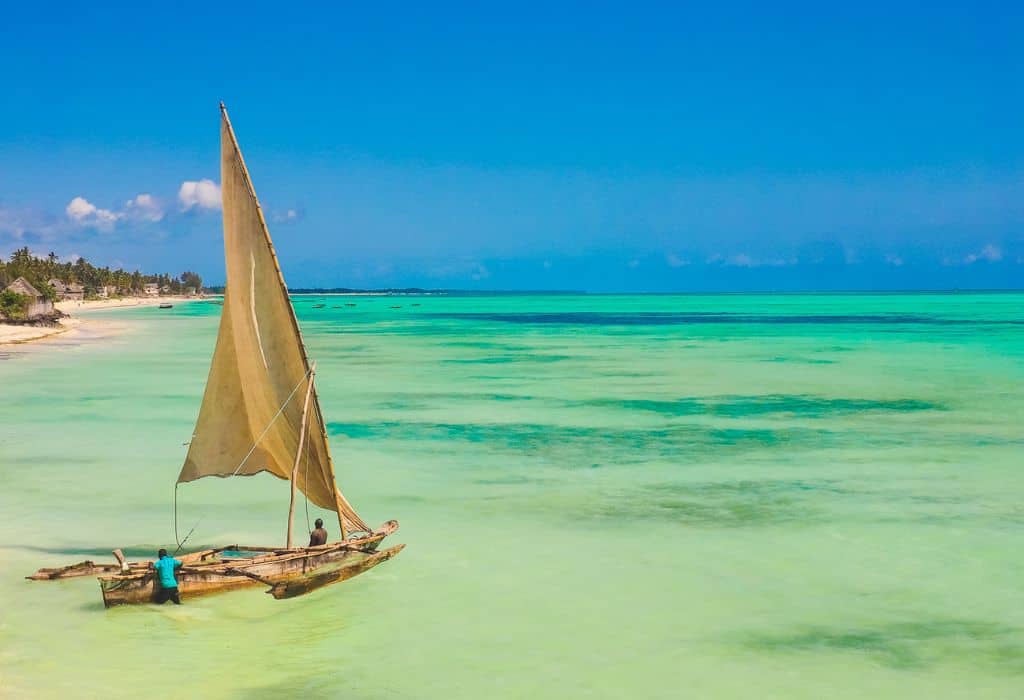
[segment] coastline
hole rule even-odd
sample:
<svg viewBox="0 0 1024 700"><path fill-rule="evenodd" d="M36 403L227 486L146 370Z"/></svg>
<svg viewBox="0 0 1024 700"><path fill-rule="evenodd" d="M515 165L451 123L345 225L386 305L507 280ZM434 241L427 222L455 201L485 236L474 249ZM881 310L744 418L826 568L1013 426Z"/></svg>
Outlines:
<svg viewBox="0 0 1024 700"><path fill-rule="evenodd" d="M90 313L104 310L131 307L150 307L165 303L182 303L200 301L200 297L170 296L150 298L141 298L103 299L83 301L63 301L55 303L55 308L68 315L53 326L33 326L0 324L0 347L35 345L48 340L67 337L79 334L83 330L108 324L103 321L76 315L82 312Z"/></svg>

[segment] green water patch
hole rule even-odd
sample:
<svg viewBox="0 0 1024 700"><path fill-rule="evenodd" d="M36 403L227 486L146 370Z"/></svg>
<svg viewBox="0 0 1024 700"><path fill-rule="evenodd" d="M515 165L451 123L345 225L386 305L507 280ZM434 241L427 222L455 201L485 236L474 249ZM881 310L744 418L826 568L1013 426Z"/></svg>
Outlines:
<svg viewBox="0 0 1024 700"><path fill-rule="evenodd" d="M674 482L641 485L633 489L608 491L581 507L576 515L600 519L655 520L674 523L690 527L725 528L752 527L792 523L804 525L823 522L828 516L828 509L824 507L831 499L858 493L835 480L764 479L757 480Z"/></svg>
<svg viewBox="0 0 1024 700"><path fill-rule="evenodd" d="M847 654L867 657L876 663L898 670L918 670L949 663L962 664L1014 674L1024 674L1024 629L993 622L955 619L930 620L847 627L831 626L810 626L789 633L750 635L740 643L748 649L762 653L782 654L813 653Z"/></svg>
<svg viewBox="0 0 1024 700"><path fill-rule="evenodd" d="M631 495L627 498L610 498L584 505L575 515L591 519L622 521L655 520L689 527L712 528L752 528L776 525L793 524L804 526L825 520L825 513L794 497L778 494L767 496L742 496L707 498L687 498L659 492L648 492L635 496Z"/></svg>
<svg viewBox="0 0 1024 700"><path fill-rule="evenodd" d="M439 343L440 347L455 348L468 348L486 350L499 350L505 352L523 352L533 350L532 346L520 344L514 344L495 341L473 340L456 340Z"/></svg>
<svg viewBox="0 0 1024 700"><path fill-rule="evenodd" d="M923 411L948 410L944 404L914 399L882 399L832 398L801 394L746 395L731 395L700 397L686 397L668 400L626 399L602 399L584 402L573 402L578 405L649 412L670 416L710 415L732 418L767 416L775 414L814 418L878 412L907 413Z"/></svg>
<svg viewBox="0 0 1024 700"><path fill-rule="evenodd" d="M519 474L511 474L506 476L489 478L480 478L473 481L474 484L485 486L500 486L523 485L529 485L547 482L551 482L551 479L544 479L532 478Z"/></svg>
<svg viewBox="0 0 1024 700"><path fill-rule="evenodd" d="M423 410L442 405L459 404L465 402L498 402L505 403L534 401L535 397L524 395L498 393L476 392L459 393L455 392L418 392L414 393L404 393L376 403L377 407L387 410L401 411L414 410Z"/></svg>

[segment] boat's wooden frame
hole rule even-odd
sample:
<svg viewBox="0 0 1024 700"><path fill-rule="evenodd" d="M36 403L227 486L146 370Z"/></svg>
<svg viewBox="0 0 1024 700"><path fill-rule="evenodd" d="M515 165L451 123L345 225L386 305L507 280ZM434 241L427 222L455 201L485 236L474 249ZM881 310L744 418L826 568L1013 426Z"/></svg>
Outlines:
<svg viewBox="0 0 1024 700"><path fill-rule="evenodd" d="M182 565L175 573L180 597L188 598L263 584L276 599L294 597L355 576L398 554L404 544L377 552L380 541L398 529L398 521L390 520L373 532L359 537L350 536L349 526L369 529L367 525L356 515L338 489L324 421L315 388L315 363L310 364L294 309L289 303L288 314L305 371L306 387L298 433L299 439L290 476L291 485L285 548L233 545L180 555ZM326 458L326 472L334 488L334 509L337 514L341 541L313 547L293 547L299 470L310 427L310 414L315 414ZM117 564L97 564L87 561L65 567L40 569L28 578L34 580L54 580L98 574L105 607L153 602L161 589L151 561L128 563L120 550L113 550ZM225 107L221 102L222 123L253 205L281 290L287 300L288 292L266 222ZM224 552L251 552L252 556L226 556ZM259 435L242 463L250 456L264 434ZM235 476L242 464L232 474L213 472L220 476ZM179 544L179 550L188 538L188 534ZM346 509L352 522L346 523ZM225 166L222 151L222 177ZM159 304L163 309L171 304ZM283 404L271 424L283 409Z"/></svg>
<svg viewBox="0 0 1024 700"><path fill-rule="evenodd" d="M380 542L399 528L397 521L389 521L373 533L364 536L318 546L285 548L232 545L185 554L178 557L183 564L176 572L180 597L186 599L260 585L268 586L267 592L277 599L296 597L328 585L349 579L395 556L404 548L404 543L378 552ZM119 564L96 564L90 561L55 569L41 569L27 578L34 580L54 580L100 574L99 581L105 607L129 604L146 604L154 601L160 589L151 561L125 563L117 549L114 556L123 561ZM224 552L251 552L252 556L224 556Z"/></svg>

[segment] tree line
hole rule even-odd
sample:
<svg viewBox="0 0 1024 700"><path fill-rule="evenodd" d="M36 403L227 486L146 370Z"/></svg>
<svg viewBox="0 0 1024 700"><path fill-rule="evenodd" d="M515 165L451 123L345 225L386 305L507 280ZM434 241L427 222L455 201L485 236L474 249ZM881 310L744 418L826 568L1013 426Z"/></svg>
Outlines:
<svg viewBox="0 0 1024 700"><path fill-rule="evenodd" d="M130 272L120 268L97 267L80 257L73 261L62 262L53 251L44 257L35 257L26 246L14 251L7 262L0 259L0 289L4 288L19 277L23 277L47 298L56 301L56 294L49 284L50 279L59 279L64 285L75 283L82 285L86 296L95 296L104 287L115 287L118 294L126 295L141 294L146 283L157 283L161 288L168 287L171 293L182 293L192 287L198 293L202 288L202 279L196 272L186 271L178 276L163 274L143 274L138 271Z"/></svg>

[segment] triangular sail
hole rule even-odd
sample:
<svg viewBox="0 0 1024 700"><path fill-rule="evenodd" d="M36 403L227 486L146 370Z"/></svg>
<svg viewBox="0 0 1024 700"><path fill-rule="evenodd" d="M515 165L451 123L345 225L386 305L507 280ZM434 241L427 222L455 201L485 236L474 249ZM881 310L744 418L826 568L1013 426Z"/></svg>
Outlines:
<svg viewBox="0 0 1024 700"><path fill-rule="evenodd" d="M221 137L221 178L226 267L226 287L219 333L205 392L193 436L178 482L186 482L207 476L250 475L265 471L284 479L291 479L301 428L303 400L310 377L310 366L266 224L226 113L222 106ZM371 531L337 489L323 418L314 388L308 419L307 435L296 480L297 486L316 506L338 512L348 531Z"/></svg>

